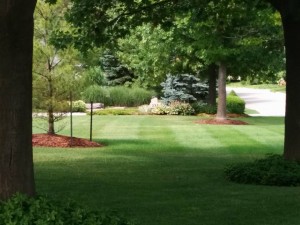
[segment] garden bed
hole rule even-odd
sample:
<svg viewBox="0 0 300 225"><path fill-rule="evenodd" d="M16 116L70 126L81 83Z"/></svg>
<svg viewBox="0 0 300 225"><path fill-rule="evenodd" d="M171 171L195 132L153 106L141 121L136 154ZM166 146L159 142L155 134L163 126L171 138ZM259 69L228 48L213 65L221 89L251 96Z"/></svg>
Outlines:
<svg viewBox="0 0 300 225"><path fill-rule="evenodd" d="M86 139L66 136L54 134L55 135L47 134L33 134L32 137L32 144L35 148L35 146L44 147L102 147L103 145L96 142L90 141Z"/></svg>

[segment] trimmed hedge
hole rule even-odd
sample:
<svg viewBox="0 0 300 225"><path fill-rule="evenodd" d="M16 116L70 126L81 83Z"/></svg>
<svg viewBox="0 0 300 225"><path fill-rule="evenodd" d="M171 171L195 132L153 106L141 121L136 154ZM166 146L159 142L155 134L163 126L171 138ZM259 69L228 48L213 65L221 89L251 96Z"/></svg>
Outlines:
<svg viewBox="0 0 300 225"><path fill-rule="evenodd" d="M243 114L245 111L245 101L238 96L234 91L231 91L227 96L226 101L226 105L228 113Z"/></svg>

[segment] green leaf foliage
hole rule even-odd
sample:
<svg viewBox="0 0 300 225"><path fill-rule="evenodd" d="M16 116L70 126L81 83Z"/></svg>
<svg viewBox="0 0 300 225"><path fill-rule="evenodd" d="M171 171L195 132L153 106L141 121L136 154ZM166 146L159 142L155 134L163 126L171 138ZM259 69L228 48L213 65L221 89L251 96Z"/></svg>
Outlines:
<svg viewBox="0 0 300 225"><path fill-rule="evenodd" d="M114 212L108 212L93 211L83 207L73 201L56 201L43 196L39 196L35 198L31 198L21 194L16 194L8 200L0 203L0 223L7 225L15 225L19 224L26 225L97 225L132 225L134 224Z"/></svg>
<svg viewBox="0 0 300 225"><path fill-rule="evenodd" d="M300 164L296 162L290 161L285 160L282 155L270 155L265 158L256 160L253 162L237 164L228 166L225 170L225 175L228 180L235 182L249 184L269 185L280 186L300 186Z"/></svg>
<svg viewBox="0 0 300 225"><path fill-rule="evenodd" d="M245 101L241 98L233 91L231 91L226 98L226 106L228 113L243 114L245 110Z"/></svg>

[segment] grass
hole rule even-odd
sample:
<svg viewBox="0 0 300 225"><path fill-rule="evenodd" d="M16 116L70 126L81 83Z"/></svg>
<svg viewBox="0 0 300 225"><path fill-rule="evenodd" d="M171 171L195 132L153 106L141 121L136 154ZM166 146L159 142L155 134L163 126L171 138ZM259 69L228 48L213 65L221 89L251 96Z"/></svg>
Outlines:
<svg viewBox="0 0 300 225"><path fill-rule="evenodd" d="M223 170L228 164L262 158L267 153L281 153L283 148L283 118L276 117L270 118L264 117L242 118L252 125L244 126L227 126L201 125L194 123L197 117L168 116L95 116L93 136L95 140L104 143L107 147L86 149L82 148L67 149L53 148L34 148L34 156L37 191L41 194L45 194L63 199L72 198L93 209L106 208L115 209L132 219L136 219L140 224L147 225L280 225L298 225L300 218L300 188L292 187L279 187L248 185L243 185L229 182L224 179ZM89 138L89 116L79 116L74 118L74 136ZM66 129L62 134L69 134Z"/></svg>

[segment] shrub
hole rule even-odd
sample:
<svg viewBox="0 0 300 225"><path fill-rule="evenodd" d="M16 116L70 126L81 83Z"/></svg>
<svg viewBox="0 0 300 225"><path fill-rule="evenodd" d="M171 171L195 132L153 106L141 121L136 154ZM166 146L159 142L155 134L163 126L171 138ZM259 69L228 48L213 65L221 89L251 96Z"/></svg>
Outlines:
<svg viewBox="0 0 300 225"><path fill-rule="evenodd" d="M217 112L217 108L216 106L212 106L207 103L200 101L199 102L193 103L192 106L196 114L202 113L211 114L215 114Z"/></svg>
<svg viewBox="0 0 300 225"><path fill-rule="evenodd" d="M45 197L40 196L35 198L31 198L21 194L17 194L5 202L1 202L0 207L0 224L11 224L33 225L31 224L40 225L48 224L59 225L132 225L134 224L132 223L113 212L99 212L86 209L71 201L55 201Z"/></svg>
<svg viewBox="0 0 300 225"><path fill-rule="evenodd" d="M170 113L170 107L166 105L162 104L160 105L159 105L151 109L151 113L154 114L161 115L165 115Z"/></svg>
<svg viewBox="0 0 300 225"><path fill-rule="evenodd" d="M225 175L228 180L235 182L249 184L269 185L280 186L300 186L300 163L284 160L283 156L277 155L268 155L266 158L257 160L253 162L248 163L244 163L233 165L228 166L225 170Z"/></svg>
<svg viewBox="0 0 300 225"><path fill-rule="evenodd" d="M243 114L245 110L245 101L239 97L237 96L232 95L228 95L226 99L226 103L227 111L230 113Z"/></svg>
<svg viewBox="0 0 300 225"><path fill-rule="evenodd" d="M173 101L175 102L172 102L168 105L161 104L150 110L152 114L165 115L191 115L195 114L195 112L192 106L188 103L184 103L177 101Z"/></svg>
<svg viewBox="0 0 300 225"><path fill-rule="evenodd" d="M72 102L72 111L75 112L85 112L86 110L86 106L84 101L80 100Z"/></svg>
<svg viewBox="0 0 300 225"><path fill-rule="evenodd" d="M176 101L173 102L169 105L170 109L169 114L172 115L191 115L195 114L195 112L191 105L188 103L184 103Z"/></svg>

